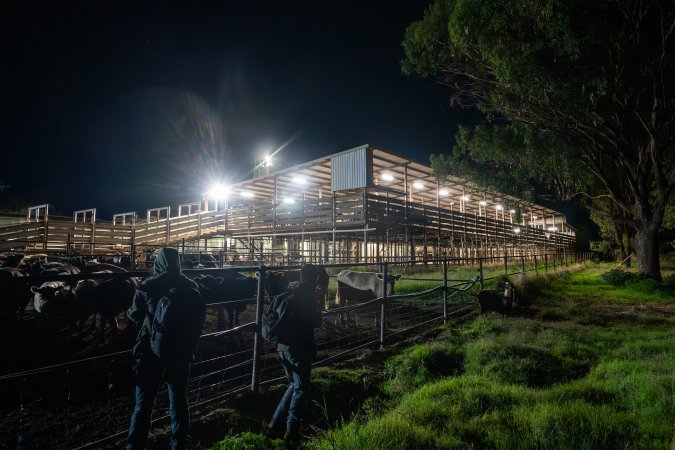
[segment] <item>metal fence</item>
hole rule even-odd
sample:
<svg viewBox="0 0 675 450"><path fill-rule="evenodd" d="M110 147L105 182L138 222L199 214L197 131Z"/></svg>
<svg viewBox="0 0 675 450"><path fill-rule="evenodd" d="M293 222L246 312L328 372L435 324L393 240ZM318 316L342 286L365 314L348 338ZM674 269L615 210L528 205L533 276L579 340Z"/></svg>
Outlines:
<svg viewBox="0 0 675 450"><path fill-rule="evenodd" d="M475 310L474 284L483 288L501 276L548 271L589 259L590 253L539 254L532 258L523 255L494 258L449 258L439 260L327 265L323 266L334 278L340 269L372 271L382 274L384 283L389 273L396 271L400 276L398 294L384 296L360 304L340 307L335 304L323 311L323 325L316 333L318 356L315 365L325 365L361 348L382 346L420 326L436 322L446 322L453 317ZM3 419L0 448L100 448L115 442L125 436L133 403L130 370L131 350L123 350L7 374L0 376ZM204 407L234 393L246 390L257 391L261 385L277 380L282 374L274 348L262 339L260 331L266 301L265 282L268 271L296 269L300 266L259 267L185 270L186 275L258 272L257 294L253 298L208 304L210 315L227 304L244 302L249 305L243 316L245 323L231 329L207 330L201 337L198 354L191 370L189 401L191 408ZM146 271L137 272L24 277L36 285L46 281L76 281L85 278L123 278L148 276ZM159 391L153 423L168 419L168 405L165 392Z"/></svg>

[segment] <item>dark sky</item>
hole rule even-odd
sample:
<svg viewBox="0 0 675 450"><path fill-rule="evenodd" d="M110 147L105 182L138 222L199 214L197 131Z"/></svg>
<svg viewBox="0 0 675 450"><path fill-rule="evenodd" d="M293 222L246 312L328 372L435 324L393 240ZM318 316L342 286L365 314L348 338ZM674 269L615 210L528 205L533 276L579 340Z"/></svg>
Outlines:
<svg viewBox="0 0 675 450"><path fill-rule="evenodd" d="M426 163L429 154L450 150L458 122L471 120L467 111L450 111L447 106L448 92L431 82L401 75L403 30L413 21L421 17L429 1L276 3L242 2L88 2L51 2L46 6L31 5L2 15L10 55L5 60L6 118L0 182L12 186L0 195L20 197L31 204L51 203L66 216L74 210L96 207L101 218L109 219L112 214L197 200L213 179L242 180L265 148L274 149L289 141L279 156L288 163L299 163L366 143Z"/></svg>

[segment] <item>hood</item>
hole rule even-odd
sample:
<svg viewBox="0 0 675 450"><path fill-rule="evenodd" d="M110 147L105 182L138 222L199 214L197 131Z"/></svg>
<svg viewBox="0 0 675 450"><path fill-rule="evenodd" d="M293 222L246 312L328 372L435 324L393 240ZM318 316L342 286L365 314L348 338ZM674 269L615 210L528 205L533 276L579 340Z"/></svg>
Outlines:
<svg viewBox="0 0 675 450"><path fill-rule="evenodd" d="M180 268L179 255L177 250L173 248L168 247L162 248L157 251L157 255L154 264L154 271L155 275L159 275L163 273L180 273Z"/></svg>

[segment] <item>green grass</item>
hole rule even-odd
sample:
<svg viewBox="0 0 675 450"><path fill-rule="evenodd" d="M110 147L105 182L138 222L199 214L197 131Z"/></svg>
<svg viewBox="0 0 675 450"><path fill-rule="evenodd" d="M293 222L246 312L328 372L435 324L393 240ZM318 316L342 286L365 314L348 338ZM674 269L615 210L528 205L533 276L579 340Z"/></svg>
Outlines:
<svg viewBox="0 0 675 450"><path fill-rule="evenodd" d="M412 344L395 353L392 348L370 354L385 359L380 373L366 367L366 357L350 365L313 371L314 397L325 417L324 430L302 444L302 448L331 449L602 449L670 449L675 425L675 307L672 281L661 284L630 282L615 287L601 277L613 266L588 264L580 270L566 268L553 273L511 275L507 278L515 283L520 304L511 318L495 314L475 317L460 324L442 326L431 341ZM261 436L244 434L219 443L220 448L277 448L278 441L269 441ZM430 281L409 281L400 285L402 289L416 290ZM418 271L409 278L438 277L442 273ZM507 279L497 269L492 287ZM641 281L630 275L627 280Z"/></svg>
<svg viewBox="0 0 675 450"><path fill-rule="evenodd" d="M381 387L380 408L364 409L359 417L305 444L307 448L334 449L389 448L610 449L630 448L645 449L670 448L675 420L675 310L667 286L648 293L637 290L628 283L621 288L606 285L600 277L607 267L593 267L577 272L568 272L535 280L528 278L516 282L520 294L527 292L536 303L525 317L503 318L494 314L478 317L456 328L448 328L434 341L413 346L393 357L385 365L385 380Z"/></svg>

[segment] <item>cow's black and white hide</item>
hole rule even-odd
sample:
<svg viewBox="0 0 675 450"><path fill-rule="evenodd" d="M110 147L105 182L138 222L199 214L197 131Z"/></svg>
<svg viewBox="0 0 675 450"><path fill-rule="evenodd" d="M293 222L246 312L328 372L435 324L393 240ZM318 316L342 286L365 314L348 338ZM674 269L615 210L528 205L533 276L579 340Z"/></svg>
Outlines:
<svg viewBox="0 0 675 450"><path fill-rule="evenodd" d="M38 332L36 337L38 341L48 341L56 331L60 330L61 326L64 324L68 309L66 294L67 284L62 281L47 281L38 286L32 286L31 291L33 294L33 309L35 310Z"/></svg>
<svg viewBox="0 0 675 450"><path fill-rule="evenodd" d="M232 278L214 277L210 275L199 275L193 279L198 285L204 301L208 305L213 304L217 304L218 316L218 329L224 329L224 311L227 311L229 328L239 324L239 316L246 308L247 304L255 303L257 292L257 279L250 277Z"/></svg>
<svg viewBox="0 0 675 450"><path fill-rule="evenodd" d="M485 314L490 311L494 311L504 314L509 314L511 313L515 297L515 291L514 286L510 283L506 281L503 293L490 290L480 290L476 296L478 300L480 308L480 314Z"/></svg>
<svg viewBox="0 0 675 450"><path fill-rule="evenodd" d="M340 307L344 307L367 302L374 299L383 297L385 292L385 284L387 296L395 295L395 282L400 279L400 275L388 275L386 283L384 281L384 276L382 273L370 272L363 272L344 270L338 274L337 279L336 304ZM375 311L375 323L379 323L380 314L379 309ZM343 322L347 322L349 317L349 313L340 315ZM387 307L385 313L386 316L391 307Z"/></svg>

